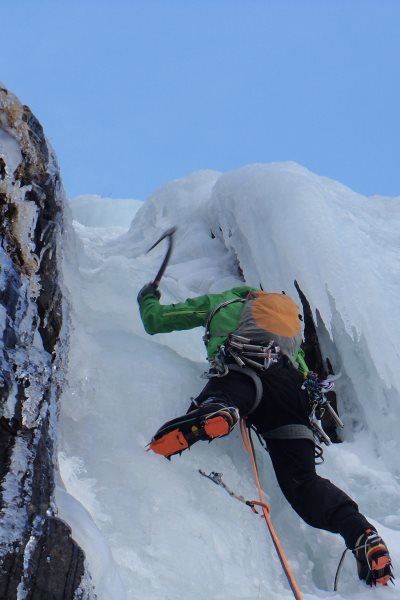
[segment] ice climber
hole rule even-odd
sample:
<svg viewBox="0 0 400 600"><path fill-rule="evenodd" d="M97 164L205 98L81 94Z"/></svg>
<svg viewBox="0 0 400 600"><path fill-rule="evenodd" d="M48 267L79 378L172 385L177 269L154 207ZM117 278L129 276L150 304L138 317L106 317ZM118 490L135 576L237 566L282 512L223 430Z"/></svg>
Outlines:
<svg viewBox="0 0 400 600"><path fill-rule="evenodd" d="M200 440L212 440L229 434L240 417L247 417L247 422L265 440L280 487L287 500L304 521L312 526L342 535L347 548L351 549L356 559L359 577L368 584L387 584L392 577L391 559L386 545L375 529L360 512L354 500L328 480L319 476L315 468L315 439L310 416L310 394L313 390L304 386L306 366L302 352L299 348L302 339L299 307L285 294L271 294L246 286L233 288L227 291L190 298L181 303L166 305L160 303L160 293L155 283L149 283L140 290L138 297L141 317L146 331L151 334L185 330L201 326L205 327L205 340L210 368L208 382L197 398L193 400L186 414L164 424L155 434L149 446L155 452L168 457L181 452Z"/></svg>

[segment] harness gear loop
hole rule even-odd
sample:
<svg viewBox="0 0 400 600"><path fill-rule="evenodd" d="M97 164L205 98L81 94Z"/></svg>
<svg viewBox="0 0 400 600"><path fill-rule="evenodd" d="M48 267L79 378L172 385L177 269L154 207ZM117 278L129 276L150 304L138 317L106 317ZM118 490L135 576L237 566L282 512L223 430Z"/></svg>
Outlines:
<svg viewBox="0 0 400 600"><path fill-rule="evenodd" d="M247 425L246 420L242 418L240 422L240 426L243 442L246 450L249 452L252 464L254 477L258 490L260 498L260 503L267 526L280 562L294 596L298 600L302 600L302 596L286 558L285 555L273 526L269 515L269 511L264 507L266 505L260 481L252 442L249 429Z"/></svg>

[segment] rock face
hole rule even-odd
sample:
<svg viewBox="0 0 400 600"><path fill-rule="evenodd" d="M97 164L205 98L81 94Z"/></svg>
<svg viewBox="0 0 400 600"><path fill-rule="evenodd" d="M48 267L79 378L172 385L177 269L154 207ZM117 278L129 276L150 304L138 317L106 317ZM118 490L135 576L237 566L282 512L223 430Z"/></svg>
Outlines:
<svg viewBox="0 0 400 600"><path fill-rule="evenodd" d="M94 598L85 571L83 552L71 538L69 527L57 517L53 499L55 463L55 439L58 411L58 400L63 381L67 351L64 302L58 274L61 235L63 226L63 205L64 195L55 158L46 140L41 126L28 107L23 106L11 93L0 87L0 398L0 598L43 600Z"/></svg>

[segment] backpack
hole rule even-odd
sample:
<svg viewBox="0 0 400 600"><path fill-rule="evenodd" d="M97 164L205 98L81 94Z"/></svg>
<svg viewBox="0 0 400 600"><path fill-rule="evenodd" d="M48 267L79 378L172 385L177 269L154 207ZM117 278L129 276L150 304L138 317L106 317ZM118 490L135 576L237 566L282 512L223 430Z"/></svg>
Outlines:
<svg viewBox="0 0 400 600"><path fill-rule="evenodd" d="M291 298L285 294L269 293L262 291L251 291L245 300L238 327L232 334L250 339L254 343L265 345L273 340L274 344L280 347L281 353L292 359L302 340L302 335L299 308Z"/></svg>

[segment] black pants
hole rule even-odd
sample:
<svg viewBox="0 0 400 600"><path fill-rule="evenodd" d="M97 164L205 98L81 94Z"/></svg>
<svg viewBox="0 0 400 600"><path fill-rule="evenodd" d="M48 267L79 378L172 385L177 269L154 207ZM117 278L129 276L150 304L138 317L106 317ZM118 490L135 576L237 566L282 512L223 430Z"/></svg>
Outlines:
<svg viewBox="0 0 400 600"><path fill-rule="evenodd" d="M341 534L348 548L354 548L357 539L370 525L366 519L358 510L357 504L346 494L327 479L321 477L315 472L314 443L307 439L267 440L267 445L279 485L286 498L293 508L305 522L314 527ZM257 409L248 415L248 422L255 427L261 436L271 430L286 424L299 424L308 425L308 399L307 392L301 390L302 376L287 360L278 365L274 365L262 375L263 389L263 397ZM199 404L210 397L215 397L237 407L242 416L246 416L254 402L254 385L250 378L238 372L231 372L226 377L211 379L196 400Z"/></svg>
<svg viewBox="0 0 400 600"><path fill-rule="evenodd" d="M267 445L279 485L286 498L293 508L305 522L314 527L341 534L348 548L354 548L357 539L365 530L371 526L366 519L358 510L357 504L345 493L327 479L321 477L316 473L314 457L314 445L311 441L304 439L296 439L294 440L268 440Z"/></svg>

